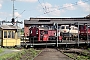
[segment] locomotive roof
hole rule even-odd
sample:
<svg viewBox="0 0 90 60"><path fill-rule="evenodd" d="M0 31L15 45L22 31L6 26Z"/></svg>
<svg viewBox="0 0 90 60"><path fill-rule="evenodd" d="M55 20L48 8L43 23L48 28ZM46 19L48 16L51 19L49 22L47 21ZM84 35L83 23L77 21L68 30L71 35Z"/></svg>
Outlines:
<svg viewBox="0 0 90 60"><path fill-rule="evenodd" d="M39 24L51 24L55 23L62 24L74 24L75 22L84 23L90 23L90 18L30 18L30 20L24 20L24 24L28 24L26 25L30 24L28 25Z"/></svg>
<svg viewBox="0 0 90 60"><path fill-rule="evenodd" d="M5 29L18 29L16 28L21 29L21 28L16 26L10 25L0 25L0 28Z"/></svg>

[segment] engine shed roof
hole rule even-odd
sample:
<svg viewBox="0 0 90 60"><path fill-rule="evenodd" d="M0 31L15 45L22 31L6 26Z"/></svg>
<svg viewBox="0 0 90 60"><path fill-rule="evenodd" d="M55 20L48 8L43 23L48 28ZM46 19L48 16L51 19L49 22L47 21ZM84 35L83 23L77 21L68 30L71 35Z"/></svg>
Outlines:
<svg viewBox="0 0 90 60"><path fill-rule="evenodd" d="M69 23L74 24L75 22L82 23L90 23L90 18L30 18L30 20L24 20L24 24L26 25L30 24L28 25L32 25L35 24L33 25L38 24L50 24L54 23L63 24L71 24Z"/></svg>

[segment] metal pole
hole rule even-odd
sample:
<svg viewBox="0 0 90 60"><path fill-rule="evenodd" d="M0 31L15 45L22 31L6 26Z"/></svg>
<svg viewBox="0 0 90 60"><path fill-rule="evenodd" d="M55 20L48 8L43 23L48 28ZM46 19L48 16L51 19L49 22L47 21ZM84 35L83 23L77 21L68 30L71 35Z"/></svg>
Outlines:
<svg viewBox="0 0 90 60"><path fill-rule="evenodd" d="M88 34L88 23L87 26L87 43L89 47L89 43Z"/></svg>
<svg viewBox="0 0 90 60"><path fill-rule="evenodd" d="M35 35L33 38L33 47L34 45Z"/></svg>
<svg viewBox="0 0 90 60"><path fill-rule="evenodd" d="M6 39L6 48L7 46L7 37Z"/></svg>
<svg viewBox="0 0 90 60"><path fill-rule="evenodd" d="M46 49L47 47L47 39L46 41Z"/></svg>
<svg viewBox="0 0 90 60"><path fill-rule="evenodd" d="M71 38L70 31L70 26L69 28L69 38L68 36L69 40L67 41L70 41L70 36Z"/></svg>
<svg viewBox="0 0 90 60"><path fill-rule="evenodd" d="M67 41L68 39L66 37L66 49L67 47Z"/></svg>
<svg viewBox="0 0 90 60"><path fill-rule="evenodd" d="M57 24L57 48L58 46L58 22Z"/></svg>
<svg viewBox="0 0 90 60"><path fill-rule="evenodd" d="M18 25L17 21L16 21L17 33L16 44L17 46L18 35L19 31L18 33Z"/></svg>
<svg viewBox="0 0 90 60"><path fill-rule="evenodd" d="M13 19L14 17L14 1L16 0L10 0L13 1Z"/></svg>
<svg viewBox="0 0 90 60"><path fill-rule="evenodd" d="M14 0L13 1L13 19L14 17Z"/></svg>
<svg viewBox="0 0 90 60"><path fill-rule="evenodd" d="M78 23L78 48L79 46L79 21Z"/></svg>

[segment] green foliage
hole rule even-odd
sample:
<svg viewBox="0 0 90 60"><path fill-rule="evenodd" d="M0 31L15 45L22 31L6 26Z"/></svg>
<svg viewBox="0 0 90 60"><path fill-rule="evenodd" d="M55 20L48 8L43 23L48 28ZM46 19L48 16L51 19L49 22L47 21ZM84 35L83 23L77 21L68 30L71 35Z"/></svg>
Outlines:
<svg viewBox="0 0 90 60"><path fill-rule="evenodd" d="M31 60L41 51L38 51L32 48L28 49L24 49L19 52L16 52L5 54L4 55L0 57L0 60L7 60L5 59L10 60L19 60L22 59L20 60L24 59L26 60L30 59L28 60L32 59ZM24 58L23 59L23 57L24 57Z"/></svg>
<svg viewBox="0 0 90 60"><path fill-rule="evenodd" d="M14 52L12 53L5 54L0 56L0 60L5 60L9 57L12 57L16 55L18 53Z"/></svg>
<svg viewBox="0 0 90 60"><path fill-rule="evenodd" d="M87 56L77 56L77 60L90 60Z"/></svg>
<svg viewBox="0 0 90 60"><path fill-rule="evenodd" d="M76 60L90 60L90 57L88 56L79 55L72 53L65 53L66 55Z"/></svg>
<svg viewBox="0 0 90 60"><path fill-rule="evenodd" d="M21 35L24 34L24 28L22 28L21 31Z"/></svg>
<svg viewBox="0 0 90 60"><path fill-rule="evenodd" d="M90 48L87 49L90 51Z"/></svg>
<svg viewBox="0 0 90 60"><path fill-rule="evenodd" d="M0 47L0 53L4 52L3 51L2 47L1 49Z"/></svg>
<svg viewBox="0 0 90 60"><path fill-rule="evenodd" d="M83 53L84 55L88 55L89 52L86 50L84 50Z"/></svg>
<svg viewBox="0 0 90 60"><path fill-rule="evenodd" d="M33 49L30 49L32 53L33 57L37 55L37 51Z"/></svg>

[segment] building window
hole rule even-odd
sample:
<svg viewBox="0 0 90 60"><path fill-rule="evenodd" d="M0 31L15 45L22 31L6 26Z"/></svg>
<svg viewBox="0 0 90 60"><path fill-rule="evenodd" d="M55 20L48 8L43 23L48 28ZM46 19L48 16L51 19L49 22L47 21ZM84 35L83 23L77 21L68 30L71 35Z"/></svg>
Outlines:
<svg viewBox="0 0 90 60"><path fill-rule="evenodd" d="M16 32L12 31L12 38L15 38L15 33Z"/></svg>
<svg viewBox="0 0 90 60"><path fill-rule="evenodd" d="M17 32L17 38L20 38L20 31L22 30L18 29Z"/></svg>
<svg viewBox="0 0 90 60"><path fill-rule="evenodd" d="M2 38L2 31L0 29L0 38Z"/></svg>
<svg viewBox="0 0 90 60"><path fill-rule="evenodd" d="M8 31L8 38L11 38L11 31Z"/></svg>
<svg viewBox="0 0 90 60"><path fill-rule="evenodd" d="M7 38L7 31L4 31L4 38Z"/></svg>

